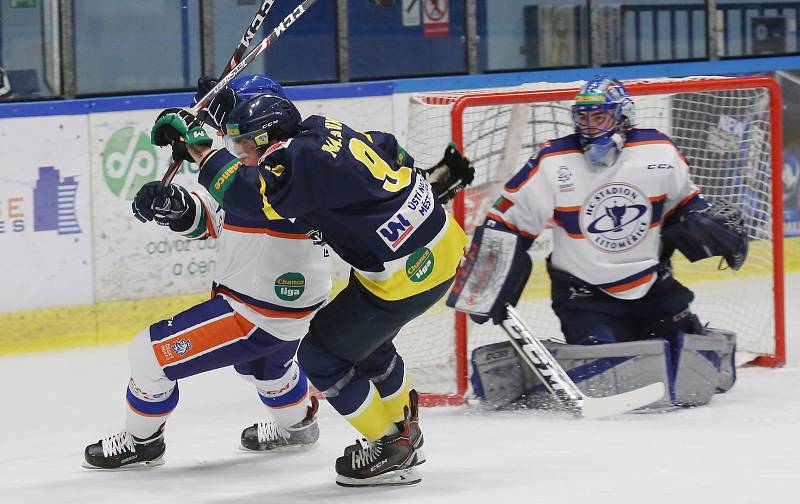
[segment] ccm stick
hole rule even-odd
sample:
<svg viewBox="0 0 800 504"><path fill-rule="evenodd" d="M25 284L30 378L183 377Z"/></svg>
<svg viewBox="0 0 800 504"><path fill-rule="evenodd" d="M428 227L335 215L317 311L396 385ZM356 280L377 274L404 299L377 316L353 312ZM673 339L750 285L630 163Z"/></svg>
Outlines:
<svg viewBox="0 0 800 504"><path fill-rule="evenodd" d="M246 29L238 45L222 73L220 78L224 78L231 70L234 66L238 64L249 46L253 38L260 28L269 12L276 0L264 0L253 19ZM181 161L173 160L161 182L162 187L169 185L180 167ZM208 105L209 100L203 108L198 108L199 101L191 110L195 115Z"/></svg>
<svg viewBox="0 0 800 504"><path fill-rule="evenodd" d="M214 97L247 66L261 54L318 0L305 0L285 17L264 39L239 61L231 66L236 58L236 53L229 64L230 68L213 88L189 110L194 114L205 109ZM253 35L248 36L254 26L259 27L264 18L259 16L264 6L268 3L267 12L274 2L265 0L258 13L249 27L237 48L237 52L241 49L242 53L248 46ZM180 161L173 161L162 179L161 183L165 186L171 183L180 166ZM243 46L246 40L247 45Z"/></svg>
<svg viewBox="0 0 800 504"><path fill-rule="evenodd" d="M513 307L506 305L506 315L502 323L502 327L508 335L512 345L549 391L567 411L584 418L601 418L628 412L655 402L664 397L666 387L660 381L628 392L601 398L591 398L583 394L541 341L534 336Z"/></svg>

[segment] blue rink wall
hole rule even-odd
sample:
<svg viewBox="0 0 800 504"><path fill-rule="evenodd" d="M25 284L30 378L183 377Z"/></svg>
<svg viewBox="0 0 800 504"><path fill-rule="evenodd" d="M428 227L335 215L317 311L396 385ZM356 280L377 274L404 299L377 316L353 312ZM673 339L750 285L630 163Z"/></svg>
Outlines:
<svg viewBox="0 0 800 504"><path fill-rule="evenodd" d="M189 104L191 92L42 102L0 104L0 253L6 287L0 291L0 355L125 341L152 322L166 318L206 298L215 262L215 242L190 242L156 225L144 226L131 217L130 204L137 188L147 181L159 179L169 162L168 153L149 145L149 128L159 109ZM287 91L303 113L331 115L357 129L392 130L403 142L408 122L408 95L415 92L504 87L530 82L564 82L590 78L601 72L623 79L696 75L766 74L775 70L800 68L800 56L741 60L643 65L596 69L558 70L290 87ZM799 269L800 257L796 238L785 242L787 270ZM197 166L184 165L176 181L192 187Z"/></svg>

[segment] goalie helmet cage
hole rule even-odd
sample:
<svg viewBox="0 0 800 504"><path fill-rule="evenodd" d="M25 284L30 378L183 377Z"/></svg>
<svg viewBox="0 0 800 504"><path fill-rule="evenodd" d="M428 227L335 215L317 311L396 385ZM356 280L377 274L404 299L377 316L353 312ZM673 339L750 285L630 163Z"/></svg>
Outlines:
<svg viewBox="0 0 800 504"><path fill-rule="evenodd" d="M740 271L719 271L716 257L691 264L676 252L672 259L679 279L696 293L692 308L703 323L737 332L739 361L773 368L785 364L783 285L782 160L782 129L780 87L772 77L693 77L624 82L636 105L635 127L656 128L670 136L687 160L694 180L708 200L724 197L744 211L751 244L748 260ZM459 194L452 203L452 212L469 234L479 225L504 184L546 141L575 132L569 108L582 82L530 84L514 89L414 94L411 98L407 147L419 166L433 166L451 138L477 168L472 186ZM506 339L497 326L473 324L464 314L452 311L440 304L402 330L395 340L424 405L461 404L468 391L470 351L477 346ZM533 243L534 271L517 309L539 338L563 341L559 324L549 305L549 281L542 262L551 249L548 229Z"/></svg>

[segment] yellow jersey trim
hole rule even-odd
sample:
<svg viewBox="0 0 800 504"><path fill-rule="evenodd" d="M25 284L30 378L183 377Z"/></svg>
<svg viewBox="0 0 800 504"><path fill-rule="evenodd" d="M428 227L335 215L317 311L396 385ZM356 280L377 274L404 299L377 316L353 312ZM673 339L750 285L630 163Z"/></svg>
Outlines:
<svg viewBox="0 0 800 504"><path fill-rule="evenodd" d="M379 298L388 301L394 301L407 298L426 291L454 277L469 239L459 225L452 216L448 215L445 227L434 239L423 247L432 251L433 269L422 281L413 281L412 276L406 267L408 256L384 264L386 270L380 274L372 274L355 270L355 276L367 290Z"/></svg>
<svg viewBox="0 0 800 504"><path fill-rule="evenodd" d="M275 210L269 202L266 193L266 182L262 175L259 173L260 186L259 190L262 197L262 210L267 219L272 220L280 220L284 218L279 214Z"/></svg>

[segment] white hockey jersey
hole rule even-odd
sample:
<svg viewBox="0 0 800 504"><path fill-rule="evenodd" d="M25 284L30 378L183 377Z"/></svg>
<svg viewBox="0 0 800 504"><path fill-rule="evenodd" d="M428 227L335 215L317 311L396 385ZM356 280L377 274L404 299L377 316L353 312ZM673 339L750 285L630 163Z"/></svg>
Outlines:
<svg viewBox="0 0 800 504"><path fill-rule="evenodd" d="M527 238L535 238L545 227L551 218L554 224L552 266L573 275L615 297L623 299L638 299L645 295L656 278L661 248L660 226L665 218L701 194L690 178L688 164L670 139L660 131L649 129L633 129L627 133L627 140L615 164L606 168L592 167L586 160L581 149L578 135L571 135L550 141L509 181L487 217L487 225L507 229Z"/></svg>
<svg viewBox="0 0 800 504"><path fill-rule="evenodd" d="M252 322L276 337L287 340L300 339L307 330L308 323L315 312L326 303L331 289L331 275L330 252L326 245L316 244L301 226L288 220L272 221L249 221L227 213L204 191L193 191L191 195L197 206L194 223L184 235L193 239L213 238L218 240L218 254L213 279L213 294L223 295L236 311Z"/></svg>

